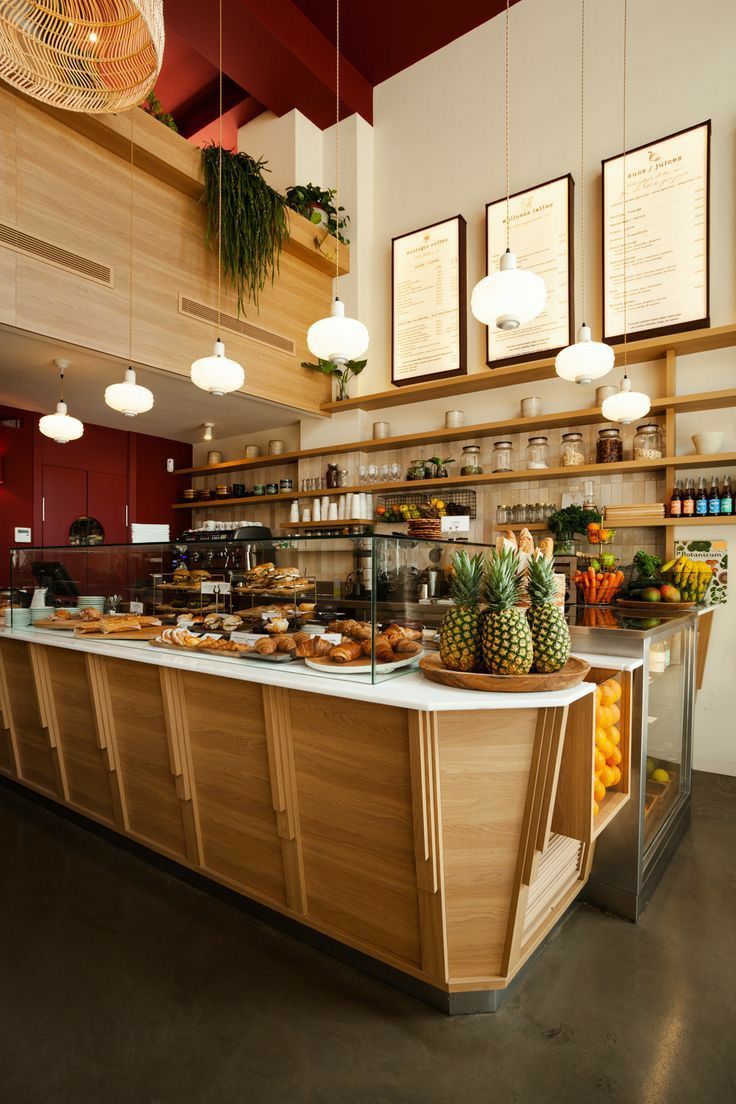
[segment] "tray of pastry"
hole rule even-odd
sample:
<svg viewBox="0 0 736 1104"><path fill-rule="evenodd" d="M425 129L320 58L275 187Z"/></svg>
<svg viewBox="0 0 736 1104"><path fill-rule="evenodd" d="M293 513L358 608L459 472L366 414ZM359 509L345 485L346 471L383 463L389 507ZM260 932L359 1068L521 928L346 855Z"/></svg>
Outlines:
<svg viewBox="0 0 736 1104"><path fill-rule="evenodd" d="M296 657L291 651L277 650L274 637L266 638L270 646L262 651L256 645L236 642L226 638L209 635L194 635L185 628L180 627L173 629L166 629L149 642L156 647L174 651L223 656L240 659L245 658L261 659L270 662L280 663L293 661ZM270 644L275 644L272 650Z"/></svg>

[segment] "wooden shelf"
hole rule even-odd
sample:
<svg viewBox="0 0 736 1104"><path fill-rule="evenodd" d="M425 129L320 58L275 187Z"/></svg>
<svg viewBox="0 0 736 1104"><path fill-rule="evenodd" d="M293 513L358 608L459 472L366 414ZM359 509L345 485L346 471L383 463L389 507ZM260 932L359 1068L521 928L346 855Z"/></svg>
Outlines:
<svg viewBox="0 0 736 1104"><path fill-rule="evenodd" d="M354 526L373 526L377 523L375 519L341 519L339 520L328 520L304 522L284 522L280 523L282 528L296 529L329 528L340 528Z"/></svg>
<svg viewBox="0 0 736 1104"><path fill-rule="evenodd" d="M593 827L592 838L595 839L601 834L629 800L630 795L626 793L615 791L609 791L601 803L598 815L594 818Z"/></svg>
<svg viewBox="0 0 736 1104"><path fill-rule="evenodd" d="M723 525L736 524L736 515L725 517L720 516L701 518L680 518L666 517L647 520L627 520L618 522L606 520L604 524L604 528L616 530L626 528L673 527L701 527L711 525ZM547 524L542 522L523 524L494 524L494 531L502 532L508 529L517 532L526 527L530 532L539 531L549 531ZM595 545L589 545L590 550L601 546Z"/></svg>
<svg viewBox="0 0 736 1104"><path fill-rule="evenodd" d="M417 492L448 488L464 488L564 478L569 478L573 475L630 474L650 471L656 472L671 468L680 470L736 466L736 453L721 453L710 455L690 455L682 457L664 457L654 460L631 460L605 464L588 464L575 467L555 467L488 474L479 476L457 476L436 480L418 480L356 485L328 490L297 491L261 496L249 496L244 498L214 499L204 502L175 503L173 509L209 509L245 504L253 505L317 497L354 493L381 494L403 492Z"/></svg>
<svg viewBox="0 0 736 1104"><path fill-rule="evenodd" d="M532 433L561 427L605 423L599 406L526 417L511 418L500 421L474 424L452 429L440 428L434 430L343 444L332 444L313 448L293 451L274 456L228 460L215 465L206 465L177 469L175 475L213 475L262 467L273 467L294 464L303 459L362 452L369 453L388 450L447 443L460 440L479 439L502 435L528 432ZM651 414L658 414L668 410L679 413L736 407L736 388L681 396L667 396L652 401Z"/></svg>
<svg viewBox="0 0 736 1104"><path fill-rule="evenodd" d="M553 356L529 361L521 364L493 369L447 380L408 385L339 402L332 401L321 405L322 412L333 413L349 410L372 410L434 399L446 399L495 388L549 379L555 377L555 364ZM726 326L706 328L675 335L669 335L626 343L628 364L641 363L665 358L670 350L679 356L736 346L736 323ZM614 346L617 365L622 361L623 344Z"/></svg>

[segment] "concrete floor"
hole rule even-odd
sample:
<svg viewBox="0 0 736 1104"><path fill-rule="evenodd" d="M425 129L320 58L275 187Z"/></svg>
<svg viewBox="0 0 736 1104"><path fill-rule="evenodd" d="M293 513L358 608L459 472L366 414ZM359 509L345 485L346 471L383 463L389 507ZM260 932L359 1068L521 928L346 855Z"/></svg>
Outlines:
<svg viewBox="0 0 736 1104"><path fill-rule="evenodd" d="M0 1103L5 1104L371 1104L614 1102L618 1104L729 1104L736 1099L736 778L696 775L693 823L638 926L581 906L559 932L497 1015L449 1018L277 932L12 792L0 788Z"/></svg>

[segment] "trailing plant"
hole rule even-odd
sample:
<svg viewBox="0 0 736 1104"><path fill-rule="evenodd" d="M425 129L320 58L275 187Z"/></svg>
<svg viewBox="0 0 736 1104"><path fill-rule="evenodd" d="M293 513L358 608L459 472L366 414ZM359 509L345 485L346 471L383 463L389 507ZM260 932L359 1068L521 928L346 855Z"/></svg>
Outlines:
<svg viewBox="0 0 736 1104"><path fill-rule="evenodd" d="M239 313L245 310L246 299L258 306L258 297L268 281L272 283L278 270L281 250L288 233L287 217L284 198L264 180L263 172L268 171L265 159L256 160L248 154L222 149L222 196L221 241L223 273L237 292ZM208 211L208 240L216 239L218 230L218 191L219 147L213 142L201 150L205 184L203 199Z"/></svg>
<svg viewBox="0 0 736 1104"><path fill-rule="evenodd" d="M333 202L336 195L336 189L322 189L311 183L304 185L294 185L286 190L286 205L317 225L321 224L324 214L327 233L338 238L342 244L350 245L349 240L342 232L347 229L350 219L343 206L335 207Z"/></svg>
<svg viewBox="0 0 736 1104"><path fill-rule="evenodd" d="M178 128L173 116L169 113L164 111L161 103L156 96L154 91L152 90L140 106L144 111L169 128L178 134Z"/></svg>
<svg viewBox="0 0 736 1104"><path fill-rule="evenodd" d="M336 365L327 360L319 359L317 364L302 361L302 367L336 378L338 389L337 398L340 402L349 398L348 389L349 380L360 374L367 364L367 360L359 361L350 360L341 365Z"/></svg>

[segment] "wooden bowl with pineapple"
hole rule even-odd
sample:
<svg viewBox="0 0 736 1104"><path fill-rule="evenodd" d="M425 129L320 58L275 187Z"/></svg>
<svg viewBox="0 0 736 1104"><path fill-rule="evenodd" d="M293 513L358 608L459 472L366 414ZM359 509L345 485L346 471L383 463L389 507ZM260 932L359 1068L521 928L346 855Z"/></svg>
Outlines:
<svg viewBox="0 0 736 1104"><path fill-rule="evenodd" d="M590 668L586 662L570 657L570 637L554 567L552 538L544 539L536 549L531 534L524 528L517 539L511 530L499 539L490 554L461 551L454 555L450 594L454 604L443 619L439 636L439 655L425 656L419 663L426 678L460 688L496 692L528 692L569 688L582 681Z"/></svg>

